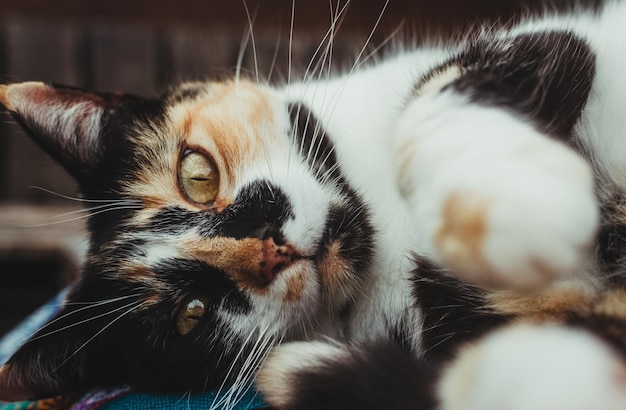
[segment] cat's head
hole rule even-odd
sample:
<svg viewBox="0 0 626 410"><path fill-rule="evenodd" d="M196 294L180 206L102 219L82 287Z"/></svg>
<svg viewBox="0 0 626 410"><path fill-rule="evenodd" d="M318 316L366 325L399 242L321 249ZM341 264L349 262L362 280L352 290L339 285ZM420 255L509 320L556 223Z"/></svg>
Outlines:
<svg viewBox="0 0 626 410"><path fill-rule="evenodd" d="M89 218L90 248L80 281L75 285L59 315L30 339L0 370L0 399L8 400L47 396L97 385L130 384L150 390L203 390L250 375L269 347L278 342L333 331L324 325L333 321L356 295L371 258L373 234L367 213L356 192L346 182L331 141L310 111L297 101L288 101L278 89L242 81L184 84L158 98L144 98L123 94L102 94L40 83L20 83L0 87L0 101L29 135L74 176L91 209Z"/></svg>

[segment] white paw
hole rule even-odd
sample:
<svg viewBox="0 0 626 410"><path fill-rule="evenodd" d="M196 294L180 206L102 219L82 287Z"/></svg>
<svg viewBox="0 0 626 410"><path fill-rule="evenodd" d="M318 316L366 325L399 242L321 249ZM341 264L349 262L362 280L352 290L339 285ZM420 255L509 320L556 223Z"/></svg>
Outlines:
<svg viewBox="0 0 626 410"><path fill-rule="evenodd" d="M446 371L440 384L439 393L442 400L442 410L611 410L626 409L626 364L604 343L592 335L582 330L553 326L518 325L494 333L475 345L462 351L459 357Z"/></svg>
<svg viewBox="0 0 626 410"><path fill-rule="evenodd" d="M278 409L287 408L297 399L298 389L298 376L301 372L312 371L342 357L344 353L340 347L332 344L320 342L293 342L278 346L273 350L266 360L256 377L256 386L270 405Z"/></svg>
<svg viewBox="0 0 626 410"><path fill-rule="evenodd" d="M430 117L404 122L405 140L412 132L415 136L414 154L411 164L405 171L414 173L410 179L412 185L408 199L414 211L416 228L421 243L434 260L448 267L463 278L484 286L529 289L537 288L552 280L572 274L580 269L594 238L599 218L590 166L570 148L541 134L529 124L525 124L506 112L492 108L459 106L457 110L447 109L449 119L434 120ZM426 109L419 103L419 111Z"/></svg>

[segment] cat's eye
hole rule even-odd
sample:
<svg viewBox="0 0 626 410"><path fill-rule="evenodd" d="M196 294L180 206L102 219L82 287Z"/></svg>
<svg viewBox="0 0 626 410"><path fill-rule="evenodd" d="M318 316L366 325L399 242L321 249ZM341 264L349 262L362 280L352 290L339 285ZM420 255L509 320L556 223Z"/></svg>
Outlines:
<svg viewBox="0 0 626 410"><path fill-rule="evenodd" d="M217 195L219 186L219 174L216 166L210 158L199 152L193 151L183 156L180 164L179 177L181 187L187 197L192 201L199 204L208 204L214 201Z"/></svg>
<svg viewBox="0 0 626 410"><path fill-rule="evenodd" d="M192 331L198 324L206 312L208 305L207 300L204 296L196 294L189 294L183 301L176 318L176 330L181 335L185 335Z"/></svg>

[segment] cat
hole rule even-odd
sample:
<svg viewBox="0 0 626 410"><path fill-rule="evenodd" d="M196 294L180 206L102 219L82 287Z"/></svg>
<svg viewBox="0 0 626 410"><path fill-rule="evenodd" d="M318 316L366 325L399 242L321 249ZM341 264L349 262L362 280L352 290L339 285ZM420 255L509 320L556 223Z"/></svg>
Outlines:
<svg viewBox="0 0 626 410"><path fill-rule="evenodd" d="M61 312L24 344L0 370L0 399L14 400L45 397L100 386L128 384L138 390L178 393L227 389L236 396L254 383L270 406L280 409L332 408L509 409L626 409L626 302L624 258L626 247L626 118L623 114L623 94L626 89L626 2L610 2L598 8L526 18L509 27L477 30L456 43L407 48L339 75L305 74L301 80L275 85L235 76L226 80L183 83L152 99L123 93L101 93L31 81L1 86L0 102L29 135L75 178L84 197L100 206L89 218L90 247L80 280L73 287Z"/></svg>

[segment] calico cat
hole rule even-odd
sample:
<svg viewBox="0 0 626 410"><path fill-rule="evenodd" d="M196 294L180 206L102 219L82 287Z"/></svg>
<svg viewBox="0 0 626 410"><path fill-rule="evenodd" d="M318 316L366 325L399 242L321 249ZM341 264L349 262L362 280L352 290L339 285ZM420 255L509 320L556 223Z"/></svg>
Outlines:
<svg viewBox="0 0 626 410"><path fill-rule="evenodd" d="M235 398L254 382L270 406L281 409L329 408L510 409L625 409L626 401L626 301L624 259L626 248L626 119L623 102L626 89L626 2L593 9L526 19L511 27L478 31L458 42L407 49L340 75L305 74L301 80L275 86L242 78L182 84L153 99L118 93L98 93L32 81L0 87L0 101L20 125L78 181L83 196L101 206L89 219L90 248L80 281L73 288L61 313L25 343L0 371L0 400L45 397L97 386L128 384L141 391L172 392L227 390Z"/></svg>

